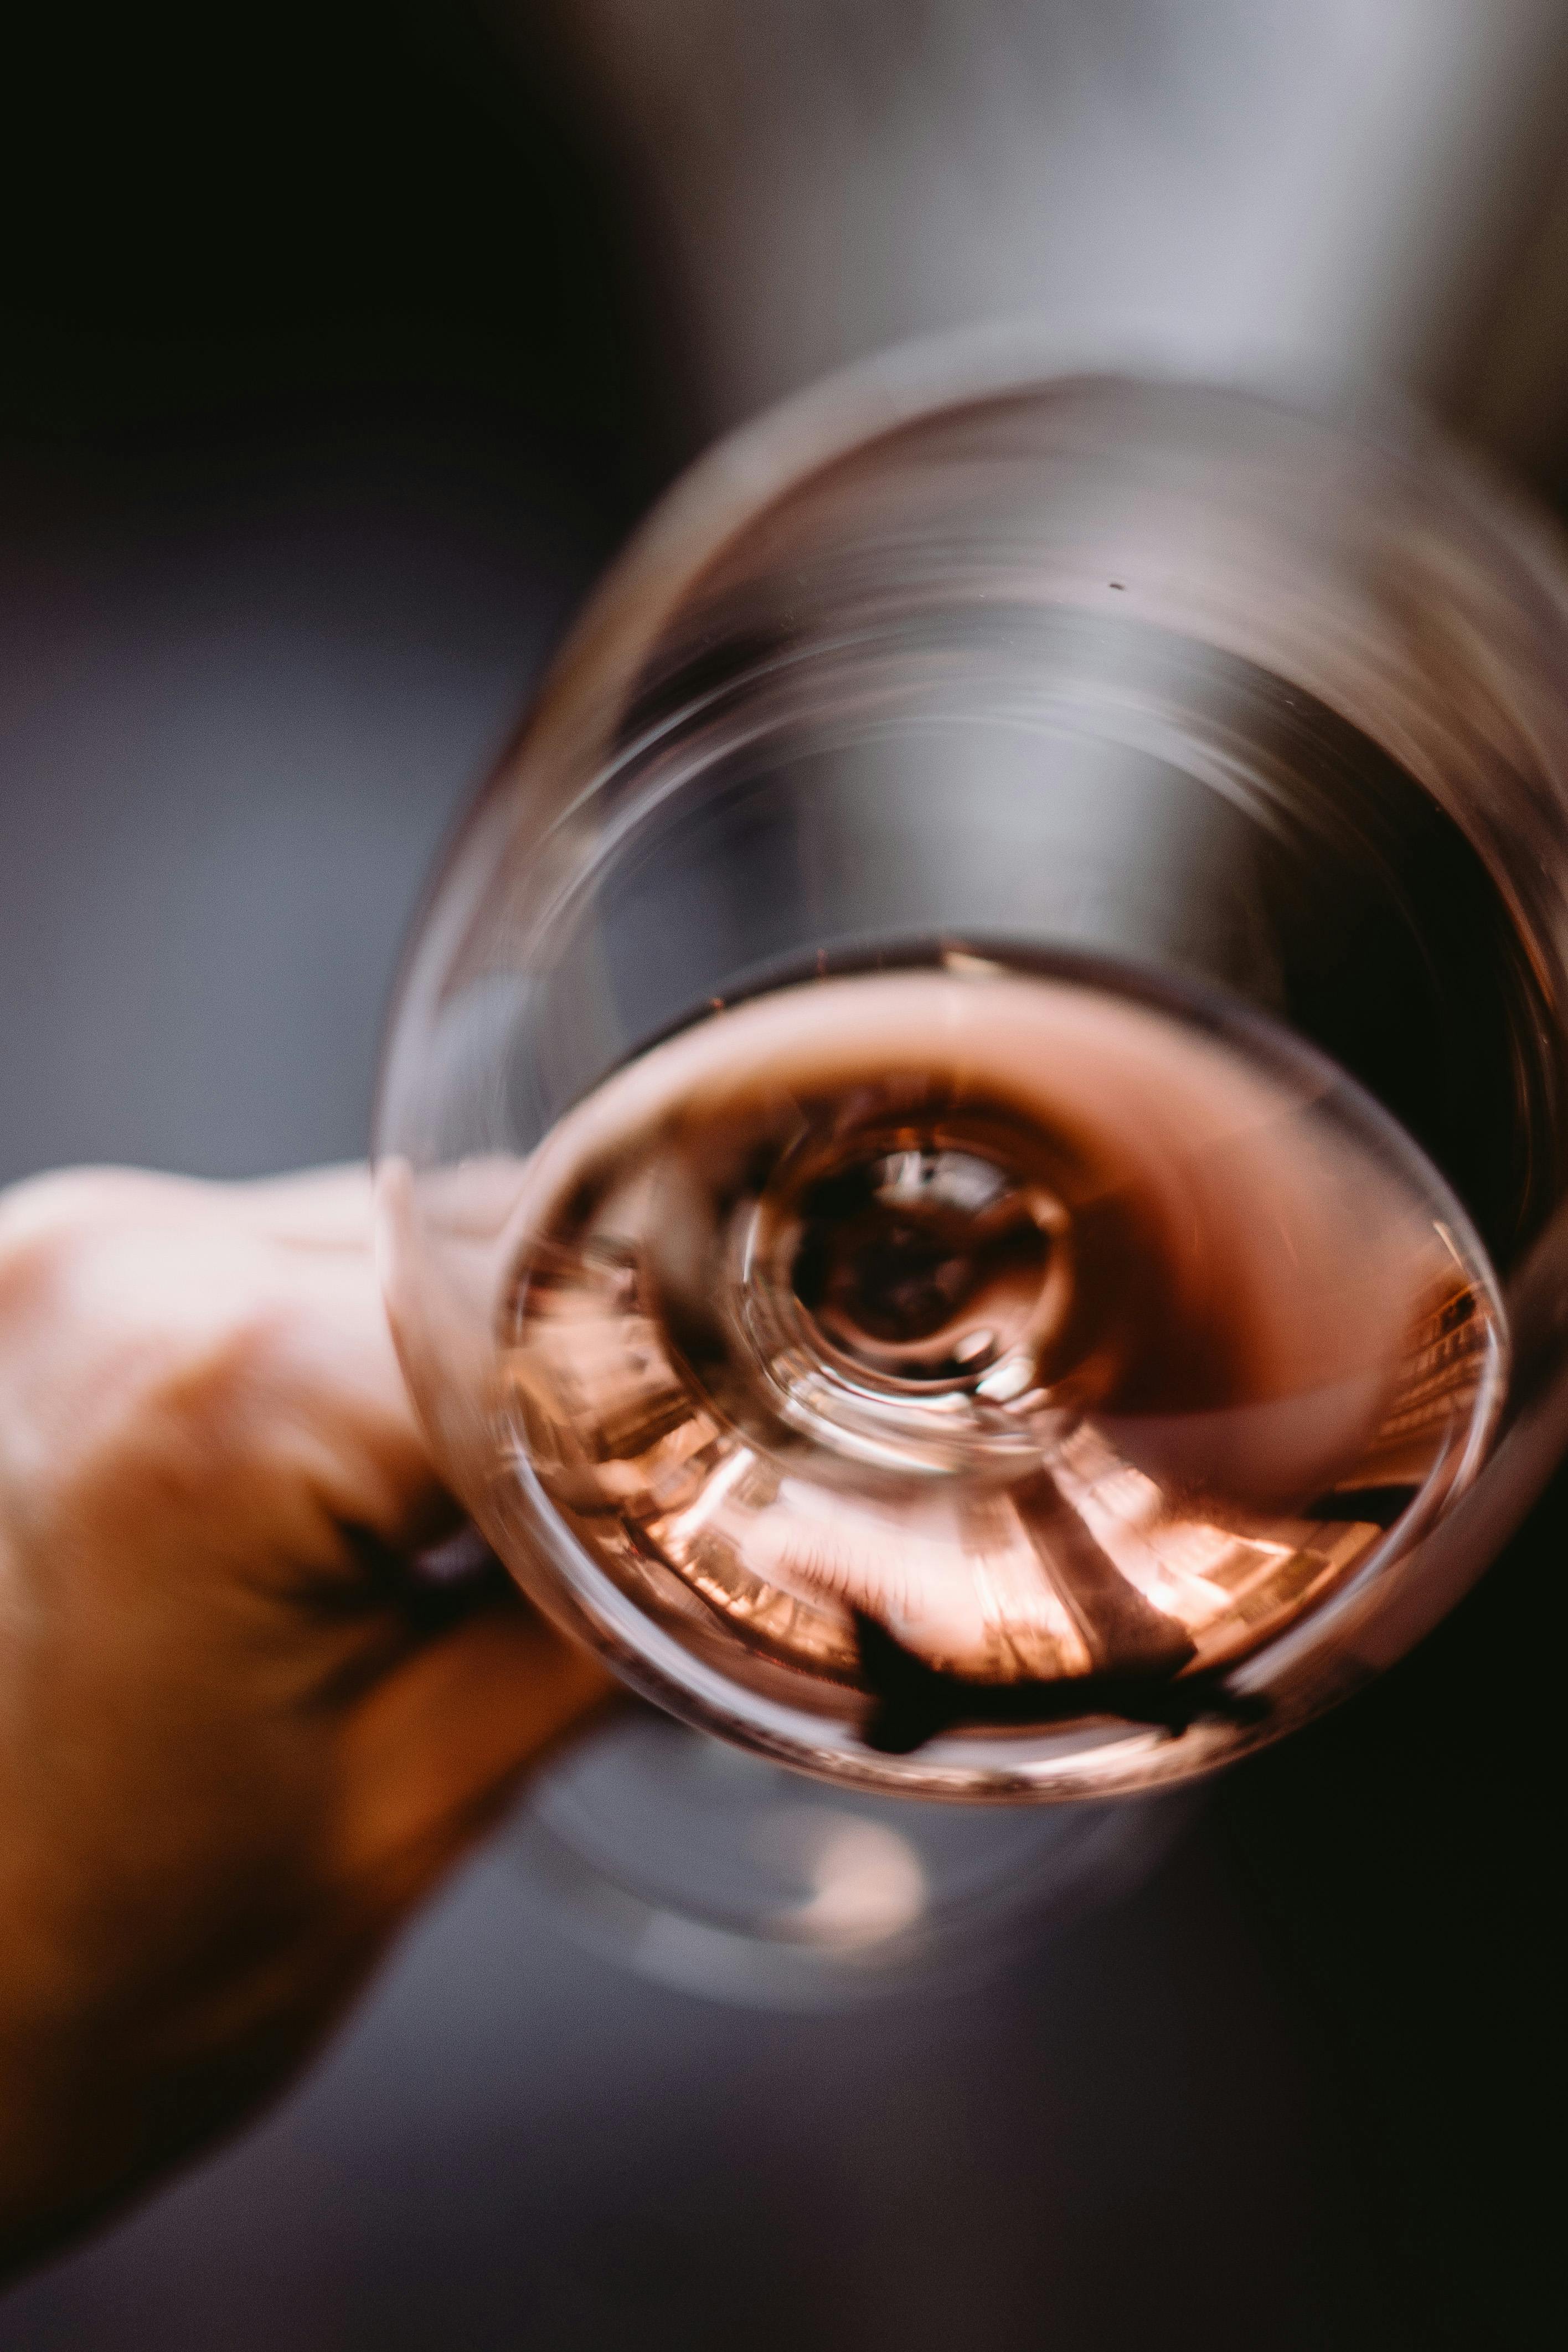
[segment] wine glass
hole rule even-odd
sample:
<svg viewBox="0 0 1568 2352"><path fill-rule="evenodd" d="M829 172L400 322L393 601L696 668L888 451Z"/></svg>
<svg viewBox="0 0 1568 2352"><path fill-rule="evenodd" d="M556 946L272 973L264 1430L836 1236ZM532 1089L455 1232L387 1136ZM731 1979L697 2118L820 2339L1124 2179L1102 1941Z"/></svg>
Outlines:
<svg viewBox="0 0 1568 2352"><path fill-rule="evenodd" d="M1171 1814L1133 1805L1281 1735L1390 1664L1467 1589L1546 1476L1563 1433L1568 572L1545 524L1403 410L1170 378L1043 373L1037 354L963 344L890 356L790 404L710 455L658 508L593 600L434 887L405 967L384 1065L376 1138L386 1300L409 1382L452 1486L530 1595L664 1714L627 1716L539 1782L523 1837L534 1867L648 1966L767 1998L887 1979L1057 1890L1068 1905L1158 1847Z"/></svg>

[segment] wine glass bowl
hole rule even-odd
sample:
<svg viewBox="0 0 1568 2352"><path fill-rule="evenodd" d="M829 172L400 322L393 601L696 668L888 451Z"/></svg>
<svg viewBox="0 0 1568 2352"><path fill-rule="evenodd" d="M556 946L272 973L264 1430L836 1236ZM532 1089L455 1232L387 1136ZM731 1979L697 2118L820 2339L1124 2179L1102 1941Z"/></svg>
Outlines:
<svg viewBox="0 0 1568 2352"><path fill-rule="evenodd" d="M387 1302L410 1381L453 1485L531 1595L675 1715L850 1790L981 1801L1113 1796L1187 1778L1297 1724L1406 1647L1479 1570L1551 1460L1562 1346L1568 602L1557 550L1534 520L1410 420L1186 383L984 373L966 354L882 362L750 429L679 488L605 583L451 854L412 949L390 1037L377 1129Z"/></svg>

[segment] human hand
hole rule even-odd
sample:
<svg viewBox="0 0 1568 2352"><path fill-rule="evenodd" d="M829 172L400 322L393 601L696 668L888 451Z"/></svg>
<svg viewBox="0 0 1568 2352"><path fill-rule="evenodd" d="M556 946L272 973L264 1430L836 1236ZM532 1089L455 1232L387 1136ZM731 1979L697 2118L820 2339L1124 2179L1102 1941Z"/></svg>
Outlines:
<svg viewBox="0 0 1568 2352"><path fill-rule="evenodd" d="M500 1807L531 1759L607 1692L603 1671L530 1610L501 1573L434 1589L411 1566L459 1517L436 1478L396 1368L371 1258L369 1177L357 1169L233 1187L106 1171L40 1179L0 1198L0 2266L41 2252L242 2118L290 2076L350 1998L405 1915Z"/></svg>

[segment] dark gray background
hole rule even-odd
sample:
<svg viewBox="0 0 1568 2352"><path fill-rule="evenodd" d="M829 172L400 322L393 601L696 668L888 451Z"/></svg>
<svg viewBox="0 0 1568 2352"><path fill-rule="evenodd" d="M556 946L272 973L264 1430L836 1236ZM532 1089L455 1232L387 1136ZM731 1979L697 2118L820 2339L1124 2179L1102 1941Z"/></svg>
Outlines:
<svg viewBox="0 0 1568 2352"><path fill-rule="evenodd" d="M5 2352L272 2347L601 2352L731 2345L852 2352L1101 2352L1523 2345L1553 2273L1550 2178L1532 2160L1557 2112L1552 1927L1565 1502L1559 1496L1467 1611L1371 1698L1240 1774L1142 1892L1037 1948L983 1993L812 2020L754 2016L645 1985L573 1948L530 1897L501 1837L414 1929L342 2040L276 2114L100 2240L0 2301ZM7 35L0 378L0 1175L97 1158L239 1176L362 1151L381 1009L419 883L447 824L510 729L543 647L595 565L681 452L680 353L648 316L615 175L550 56L490 47L466 6L321 0L218 25L159 5L25 20Z"/></svg>

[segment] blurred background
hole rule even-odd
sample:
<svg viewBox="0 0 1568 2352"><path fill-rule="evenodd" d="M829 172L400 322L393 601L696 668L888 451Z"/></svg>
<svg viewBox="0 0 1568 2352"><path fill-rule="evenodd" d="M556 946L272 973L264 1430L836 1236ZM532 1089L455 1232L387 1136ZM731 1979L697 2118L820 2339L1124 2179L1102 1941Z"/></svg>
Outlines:
<svg viewBox="0 0 1568 2352"><path fill-rule="evenodd" d="M0 1178L86 1159L244 1175L363 1152L383 1002L423 876L595 571L674 469L715 431L835 364L899 337L1019 312L1047 320L1066 356L1163 352L1222 370L1260 358L1400 380L1562 503L1568 492L1568 16L1558 0L279 0L266 12L110 8L12 12L0 78ZM576 1950L537 1904L506 1831L410 1935L342 2039L277 2113L116 2230L0 2301L0 2347L374 2352L993 2347L999 2352L1529 2346L1556 2299L1552 2146L1562 2094L1551 1903L1563 1792L1555 1748L1568 1496L1558 1490L1459 1616L1371 1696L1227 1780L1142 1887L1020 1955L981 1995L904 1995L845 2016L758 2015L642 1982Z"/></svg>

